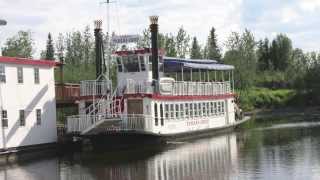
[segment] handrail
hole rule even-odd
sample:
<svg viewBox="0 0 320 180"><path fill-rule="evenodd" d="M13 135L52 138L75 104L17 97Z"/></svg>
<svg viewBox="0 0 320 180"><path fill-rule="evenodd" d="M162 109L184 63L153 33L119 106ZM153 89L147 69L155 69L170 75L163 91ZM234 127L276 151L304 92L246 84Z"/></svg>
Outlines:
<svg viewBox="0 0 320 180"><path fill-rule="evenodd" d="M106 131L112 131L116 130L121 131L150 131L152 126L152 122L153 117L148 115L138 114L132 114L122 115L118 117L114 118L101 114L98 114L94 115L81 115L69 116L67 122L67 133L81 133L86 131L89 127L95 128L97 125L97 123L102 121L103 120L110 121L119 120L119 123L117 127L112 126L111 125L109 129L104 127L105 132Z"/></svg>
<svg viewBox="0 0 320 180"><path fill-rule="evenodd" d="M231 85L231 81L217 82L194 82L174 81L176 82L172 82L160 83L160 94L167 95L175 95L173 96L180 95L219 95L232 93ZM152 94L153 92L153 88L151 84L151 82L128 80L127 83L126 90L125 94Z"/></svg>

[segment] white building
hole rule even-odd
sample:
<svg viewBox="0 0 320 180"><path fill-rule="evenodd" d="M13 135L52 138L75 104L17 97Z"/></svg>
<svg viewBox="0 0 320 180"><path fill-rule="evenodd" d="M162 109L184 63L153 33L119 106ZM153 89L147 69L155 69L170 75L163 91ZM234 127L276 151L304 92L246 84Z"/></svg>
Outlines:
<svg viewBox="0 0 320 180"><path fill-rule="evenodd" d="M4 150L35 145L43 145L53 143L55 143L57 139L56 124L56 111L55 92L54 69L56 62L52 61L37 60L9 57L0 57L0 123L0 150Z"/></svg>

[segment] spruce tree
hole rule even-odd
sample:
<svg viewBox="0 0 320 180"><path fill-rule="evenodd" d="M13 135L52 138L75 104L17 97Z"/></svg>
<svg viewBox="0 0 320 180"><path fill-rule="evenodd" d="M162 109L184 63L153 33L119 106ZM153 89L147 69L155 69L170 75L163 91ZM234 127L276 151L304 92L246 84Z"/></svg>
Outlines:
<svg viewBox="0 0 320 180"><path fill-rule="evenodd" d="M212 29L211 28L207 43L207 51L205 57L205 58L212 59L220 61L221 59L221 53L219 48L217 44L217 37L215 32L215 28L213 26Z"/></svg>
<svg viewBox="0 0 320 180"><path fill-rule="evenodd" d="M51 34L50 32L48 35L48 38L46 48L46 54L45 59L49 60L53 60L55 59L54 56L54 48L52 39Z"/></svg>
<svg viewBox="0 0 320 180"><path fill-rule="evenodd" d="M201 59L202 57L201 52L201 48L198 42L196 37L194 37L193 40L191 48L190 58L193 59Z"/></svg>

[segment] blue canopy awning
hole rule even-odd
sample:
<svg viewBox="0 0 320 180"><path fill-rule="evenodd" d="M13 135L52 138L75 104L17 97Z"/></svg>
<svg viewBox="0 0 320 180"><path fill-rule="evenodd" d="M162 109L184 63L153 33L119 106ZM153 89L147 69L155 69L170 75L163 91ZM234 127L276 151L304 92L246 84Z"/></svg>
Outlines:
<svg viewBox="0 0 320 180"><path fill-rule="evenodd" d="M182 68L186 68L190 69L190 68L194 69L211 70L233 70L235 66L223 64L218 64L216 60L200 59L188 59L178 58L168 57L164 57L164 62L163 60L164 66L165 73L166 72L176 72L181 71Z"/></svg>

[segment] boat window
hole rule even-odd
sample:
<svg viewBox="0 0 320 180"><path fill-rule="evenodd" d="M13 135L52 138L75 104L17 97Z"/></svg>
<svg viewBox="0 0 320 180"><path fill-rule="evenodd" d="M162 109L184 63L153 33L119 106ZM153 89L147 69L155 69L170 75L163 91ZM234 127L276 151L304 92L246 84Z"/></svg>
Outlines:
<svg viewBox="0 0 320 180"><path fill-rule="evenodd" d="M221 104L221 113L224 113L225 111L225 107L224 109L225 105L224 107L224 101L222 101Z"/></svg>
<svg viewBox="0 0 320 180"><path fill-rule="evenodd" d="M179 115L180 115L179 104L175 104L175 112L176 118L180 119L178 118L180 118Z"/></svg>
<svg viewBox="0 0 320 180"><path fill-rule="evenodd" d="M214 114L217 115L217 102L214 102Z"/></svg>
<svg viewBox="0 0 320 180"><path fill-rule="evenodd" d="M204 101L202 104L202 110L203 116L206 116L207 115L206 110L206 103Z"/></svg>
<svg viewBox="0 0 320 180"><path fill-rule="evenodd" d="M155 122L155 126L158 126L158 110L157 103L154 103L154 108Z"/></svg>
<svg viewBox="0 0 320 180"><path fill-rule="evenodd" d="M218 110L218 114L222 113L221 112L221 102L219 101L217 102Z"/></svg>
<svg viewBox="0 0 320 180"><path fill-rule="evenodd" d="M207 116L210 116L210 103L208 101L206 104L207 114Z"/></svg>
<svg viewBox="0 0 320 180"><path fill-rule="evenodd" d="M190 109L189 114L190 114L190 118L193 118L194 117L193 104L190 103L189 105Z"/></svg>
<svg viewBox="0 0 320 180"><path fill-rule="evenodd" d="M187 102L185 105L185 118L189 118L189 104Z"/></svg>
<svg viewBox="0 0 320 180"><path fill-rule="evenodd" d="M198 111L198 115L201 116L202 116L202 112L201 105L203 103L199 103L197 104L198 106L197 105Z"/></svg>
<svg viewBox="0 0 320 180"><path fill-rule="evenodd" d="M184 104L180 104L180 114L181 118L184 118Z"/></svg>
<svg viewBox="0 0 320 180"><path fill-rule="evenodd" d="M168 119L169 119L169 105L167 104L165 104L165 118Z"/></svg>
<svg viewBox="0 0 320 180"><path fill-rule="evenodd" d="M150 54L148 57L149 71L152 71L152 56Z"/></svg>
<svg viewBox="0 0 320 180"><path fill-rule="evenodd" d="M214 107L213 102L210 102L210 107L211 105L210 109L211 113L210 111L210 115L213 115L214 113Z"/></svg>
<svg viewBox="0 0 320 180"><path fill-rule="evenodd" d="M138 57L137 55L130 55L128 56L123 56L122 59L124 67L125 72L139 72L139 68Z"/></svg>
<svg viewBox="0 0 320 180"><path fill-rule="evenodd" d="M170 118L173 119L174 119L174 104L170 104Z"/></svg>
<svg viewBox="0 0 320 180"><path fill-rule="evenodd" d="M140 72L141 71L145 71L145 67L144 56L139 56Z"/></svg>
<svg viewBox="0 0 320 180"><path fill-rule="evenodd" d="M121 61L121 57L117 57L116 60L117 62L118 72L122 72L123 70L122 64Z"/></svg>
<svg viewBox="0 0 320 180"><path fill-rule="evenodd" d="M197 103L194 103L193 105L194 109L193 107L194 112L194 116L197 117L198 117L198 108Z"/></svg>
<svg viewBox="0 0 320 180"><path fill-rule="evenodd" d="M5 83L6 82L6 78L5 67L4 65L0 65L0 82L4 82Z"/></svg>
<svg viewBox="0 0 320 180"><path fill-rule="evenodd" d="M165 125L164 124L163 110L163 106L164 105L160 104L160 116L161 126Z"/></svg>

